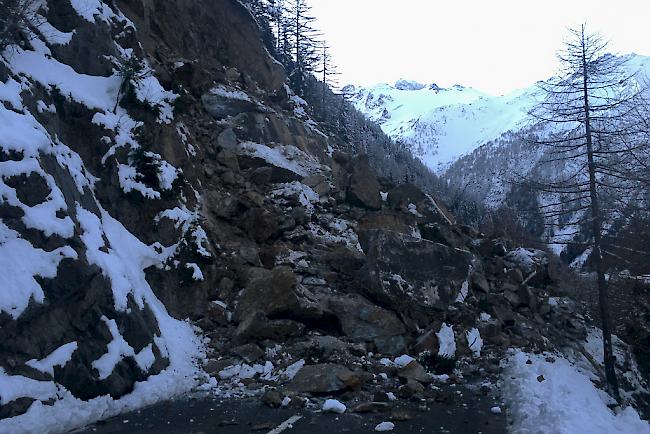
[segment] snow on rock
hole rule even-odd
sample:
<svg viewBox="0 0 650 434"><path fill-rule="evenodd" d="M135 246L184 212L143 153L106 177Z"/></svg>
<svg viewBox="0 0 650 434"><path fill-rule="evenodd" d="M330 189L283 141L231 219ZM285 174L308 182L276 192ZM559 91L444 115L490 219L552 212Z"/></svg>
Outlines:
<svg viewBox="0 0 650 434"><path fill-rule="evenodd" d="M314 211L314 204L319 201L319 195L310 187L298 181L294 181L289 183L284 183L278 184L278 187L271 191L271 196L275 198L296 198L298 202L304 207L307 214L311 215Z"/></svg>
<svg viewBox="0 0 650 434"><path fill-rule="evenodd" d="M456 347L455 336L452 327L447 325L446 323L443 323L439 332L436 333L439 340L439 348L438 355L442 357L449 358L455 358Z"/></svg>
<svg viewBox="0 0 650 434"><path fill-rule="evenodd" d="M304 177L318 173L325 168L317 161L315 157L302 151L293 145L278 145L271 147L262 144L250 142L242 142L239 151L243 154L259 158L270 164L290 171L300 176Z"/></svg>
<svg viewBox="0 0 650 434"><path fill-rule="evenodd" d="M107 346L107 352L98 359L92 362L92 367L98 370L100 379L105 379L110 375L117 364L119 362L127 356L133 357L135 353L133 349L126 341L120 333L117 324L113 318L109 320L106 316L102 316L102 320L107 326L111 334L113 339Z"/></svg>
<svg viewBox="0 0 650 434"><path fill-rule="evenodd" d="M383 432L392 431L395 427L394 423L385 421L380 423L375 426L374 431L379 432Z"/></svg>
<svg viewBox="0 0 650 434"><path fill-rule="evenodd" d="M196 281L202 281L204 280L204 276L198 264L194 263L187 263L185 267L191 270L192 270L192 279Z"/></svg>
<svg viewBox="0 0 650 434"><path fill-rule="evenodd" d="M15 319L19 317L27 307L31 299L38 303L43 303L45 296L42 289L35 277L48 278L54 278L57 273L57 268L61 260L65 258L77 258L76 252L69 246L62 247L49 252L33 247L30 242L20 237L18 233L8 227L0 219L0 279L3 283L0 293L0 312L5 312Z"/></svg>
<svg viewBox="0 0 650 434"><path fill-rule="evenodd" d="M63 121L63 111L56 112L59 105L79 104L79 112L87 111L91 128L111 130L95 143L88 143L97 159L96 164L112 170L124 189L140 189L143 197L157 198L161 193L140 184L137 170L127 156L140 147L133 132L143 123L130 117L124 108L116 104L123 77L115 70L107 76L83 74L61 60L50 46L73 43L77 30L64 34L45 21L38 34L31 34L28 42L0 53L0 67L5 75L0 82L0 170L0 203L23 211L19 218L26 228L38 230L44 239L57 234L68 246L41 250L34 241L0 219L0 313L18 320L27 307L38 309L44 324L51 320L48 301L58 310L61 300L48 300L38 280L58 279L57 270L64 260L67 267L84 272L85 267L101 271L87 288L100 294L88 312L73 312L80 317L79 327L89 327L77 338L69 338L78 330L66 323L65 341L53 342L50 335L37 345L25 345L26 365L55 379L51 381L40 381L0 368L0 406L24 397L37 399L24 414L0 420L0 432L66 432L73 428L182 394L193 388L204 376L196 362L205 356L201 342L188 322L174 319L149 285L143 270L164 265L169 252L158 244L146 245L104 209L96 198L94 189L98 179L88 171L80 155L63 142L68 134L58 134L58 124ZM80 364L92 374L82 381L92 384L115 374L119 381L131 381L121 398L115 399L108 394L87 400L78 399L58 381L59 367L69 369ZM80 16L79 27L103 26L106 30L91 31L85 34L107 34L133 25L116 9L99 0L71 0L72 9ZM145 74L133 83L137 99L159 109L158 123L170 122L172 117L171 103L177 96L164 90L144 60ZM137 351L127 342L128 316L136 316L134 323L139 325L145 310L152 328L149 342ZM22 203L18 183L10 181L15 177L39 180L45 190L39 203ZM181 172L158 155L150 153L158 168L160 190L170 190ZM189 212L187 231L198 244L208 240L195 213ZM124 359L135 360L124 370L113 370ZM79 361L78 353L95 354L96 360ZM61 279L66 291L78 290ZM202 245L196 248L199 253L211 254ZM131 374L130 369L137 373L138 383ZM116 152L124 146L127 152ZM121 49L117 43L110 48Z"/></svg>
<svg viewBox="0 0 650 434"><path fill-rule="evenodd" d="M7 375L4 368L0 367L0 405L5 405L13 401L18 398L25 397L41 400L47 400L58 396L60 389L54 382L48 381L40 381L18 375ZM4 431L4 426L10 427L11 425L8 420L0 420L0 432L13 432L8 430ZM19 424L16 428L21 428Z"/></svg>
<svg viewBox="0 0 650 434"><path fill-rule="evenodd" d="M244 363L236 365L232 365L218 372L218 374L221 379L230 379L234 378L239 379L251 379L258 375L266 379L271 379L274 366L270 361L266 361L264 365L259 364L249 365Z"/></svg>
<svg viewBox="0 0 650 434"><path fill-rule="evenodd" d="M408 355L405 354L398 357L394 359L394 365L401 369L408 365L410 363L415 360L414 358Z"/></svg>
<svg viewBox="0 0 650 434"><path fill-rule="evenodd" d="M466 332L466 337L469 349L472 351L475 357L480 357L483 344L483 339L481 338L479 330L477 328L473 328Z"/></svg>
<svg viewBox="0 0 650 434"><path fill-rule="evenodd" d="M77 14L92 23L96 22L95 17L96 16L105 21L108 21L113 15L111 9L105 4L99 0L71 0L70 2Z"/></svg>
<svg viewBox="0 0 650 434"><path fill-rule="evenodd" d="M467 280L462 283L461 288L459 292L455 301L461 303L465 301L469 292L469 284Z"/></svg>
<svg viewBox="0 0 650 434"><path fill-rule="evenodd" d="M325 412L330 412L340 414L344 413L347 409L346 406L339 401L334 399L327 399L323 405L322 407L322 411Z"/></svg>
<svg viewBox="0 0 650 434"><path fill-rule="evenodd" d="M555 354L547 361L548 354L535 355L516 350L509 358L503 376L503 395L512 419L511 432L522 433L561 434L586 433L599 434L621 433L650 434L650 424L642 420L634 409L630 407L615 413L607 407L614 402L605 392L595 387L591 380L593 373L580 368L565 358Z"/></svg>
<svg viewBox="0 0 650 434"><path fill-rule="evenodd" d="M248 94L238 89L231 88L227 88L222 85L220 85L210 89L210 93L228 99L243 101L250 102L251 100Z"/></svg>
<svg viewBox="0 0 650 434"><path fill-rule="evenodd" d="M44 373L48 373L50 376L54 376L54 366L64 367L78 347L77 341L72 342L68 343L61 346L44 358L40 360L32 359L26 362L27 365Z"/></svg>
<svg viewBox="0 0 650 434"><path fill-rule="evenodd" d="M283 374L288 380L292 380L300 370L305 364L305 359L301 359L293 363L286 368L285 367L284 374Z"/></svg>

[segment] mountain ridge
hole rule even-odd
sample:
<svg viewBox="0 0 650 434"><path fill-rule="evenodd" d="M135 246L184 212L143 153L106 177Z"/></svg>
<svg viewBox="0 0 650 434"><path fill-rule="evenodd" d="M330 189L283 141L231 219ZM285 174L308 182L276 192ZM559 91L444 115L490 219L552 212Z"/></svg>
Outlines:
<svg viewBox="0 0 650 434"><path fill-rule="evenodd" d="M481 146L497 139L506 133L520 131L532 123L528 113L540 96L536 83L524 88L514 90L505 94L495 96L475 88L459 85L443 88L434 83L428 84L402 78L393 85L382 83L366 87L350 85L345 87L355 107L372 120L378 123L388 136L407 145L417 157L438 175L443 175L456 160L471 153ZM650 57L633 53L622 55L628 58L630 74L642 71L646 78L650 73Z"/></svg>

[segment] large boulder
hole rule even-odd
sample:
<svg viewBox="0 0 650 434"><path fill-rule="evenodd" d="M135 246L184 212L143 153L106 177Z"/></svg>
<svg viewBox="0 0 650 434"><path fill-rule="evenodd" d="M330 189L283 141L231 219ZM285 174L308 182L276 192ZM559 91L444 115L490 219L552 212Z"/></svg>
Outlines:
<svg viewBox="0 0 650 434"><path fill-rule="evenodd" d="M353 204L362 207L376 210L381 209L382 201L380 193L380 186L376 177L369 164L367 156L362 155L355 158L351 163L351 172L347 196L348 201Z"/></svg>
<svg viewBox="0 0 650 434"><path fill-rule="evenodd" d="M382 305L388 307L406 317L416 320L418 326L426 325L432 309L444 309L456 300L461 289L467 290L473 269L478 266L474 255L468 251L394 232L378 230L360 232L360 241L367 258L366 264L361 271L368 297Z"/></svg>
<svg viewBox="0 0 650 434"><path fill-rule="evenodd" d="M438 223L446 225L453 224L455 220L451 214L441 202L430 195L423 192L413 184L406 183L398 186L389 191L387 197L388 204L391 208L409 213L415 216L419 224L432 223Z"/></svg>
<svg viewBox="0 0 650 434"><path fill-rule="evenodd" d="M508 252L504 258L506 262L512 264L521 270L523 274L524 281L530 285L537 286L541 286L550 283L550 278L548 269L549 265L548 257L544 251L536 249L532 249L520 247Z"/></svg>
<svg viewBox="0 0 650 434"><path fill-rule="evenodd" d="M327 363L328 364L309 365L302 367L295 376L289 386L290 389L297 392L306 392L314 394L327 394L342 391L346 389L359 387L361 379L351 371L345 367L340 365Z"/></svg>
<svg viewBox="0 0 650 434"><path fill-rule="evenodd" d="M260 312L270 316L276 316L284 314L291 314L299 309L299 298L295 291L296 283L296 276L289 267L280 266L270 270L259 268L251 269L248 273L248 281L239 297L234 314L234 320L239 321L256 312Z"/></svg>
<svg viewBox="0 0 650 434"><path fill-rule="evenodd" d="M282 341L287 338L300 336L304 333L305 327L302 323L287 319L270 319L263 313L258 311L249 315L240 323L235 331L234 340L235 344L243 344L249 342L266 339L270 339L276 341Z"/></svg>
<svg viewBox="0 0 650 434"><path fill-rule="evenodd" d="M379 352L387 354L397 354L404 350L406 345L405 335L406 329L396 314L373 304L361 296L354 295L346 296L332 296L326 299L327 309L339 320L343 333L352 340L356 342L373 342Z"/></svg>

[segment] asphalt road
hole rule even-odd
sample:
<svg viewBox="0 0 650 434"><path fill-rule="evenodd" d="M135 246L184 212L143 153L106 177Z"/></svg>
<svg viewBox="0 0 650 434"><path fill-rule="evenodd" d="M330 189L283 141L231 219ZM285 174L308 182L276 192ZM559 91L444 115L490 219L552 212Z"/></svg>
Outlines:
<svg viewBox="0 0 650 434"><path fill-rule="evenodd" d="M303 409L282 408L274 409L267 407L256 398L236 399L220 399L205 397L189 397L173 401L163 402L136 412L124 414L76 431L77 434L114 434L118 433L141 434L147 433L166 434L239 434L255 432L278 434L306 433L311 434L356 433L373 433L376 425L383 421L390 421L391 412L358 414L347 412L341 415ZM394 421L395 427L391 433L422 433L505 434L507 424L505 414L493 414L490 409L496 404L493 398L476 394L468 389L454 388L449 394L453 398L442 402L423 402L397 401L392 404L392 412L410 416L409 420Z"/></svg>

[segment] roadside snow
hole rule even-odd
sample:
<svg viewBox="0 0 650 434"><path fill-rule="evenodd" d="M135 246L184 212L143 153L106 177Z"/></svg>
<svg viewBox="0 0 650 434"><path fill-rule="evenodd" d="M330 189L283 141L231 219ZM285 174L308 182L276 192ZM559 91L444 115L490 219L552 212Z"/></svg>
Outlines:
<svg viewBox="0 0 650 434"><path fill-rule="evenodd" d="M606 406L613 401L605 392L596 388L589 378L594 374L581 369L561 356L553 355L554 362L547 361L548 354L535 355L516 350L509 359L504 374L503 389L505 401L509 409L512 420L511 432L521 434L535 433L544 434L572 434L579 433L602 434L621 433L650 434L650 425L641 419L635 410L629 407L616 414Z"/></svg>

